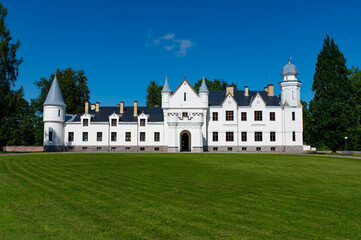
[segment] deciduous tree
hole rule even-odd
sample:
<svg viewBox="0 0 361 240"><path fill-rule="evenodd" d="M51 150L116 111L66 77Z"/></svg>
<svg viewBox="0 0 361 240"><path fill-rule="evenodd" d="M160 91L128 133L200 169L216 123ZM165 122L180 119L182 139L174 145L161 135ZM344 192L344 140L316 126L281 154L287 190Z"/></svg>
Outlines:
<svg viewBox="0 0 361 240"><path fill-rule="evenodd" d="M163 87L158 85L158 83L154 81L151 81L148 86L146 92L147 92L146 97L146 106L161 106L161 92Z"/></svg>

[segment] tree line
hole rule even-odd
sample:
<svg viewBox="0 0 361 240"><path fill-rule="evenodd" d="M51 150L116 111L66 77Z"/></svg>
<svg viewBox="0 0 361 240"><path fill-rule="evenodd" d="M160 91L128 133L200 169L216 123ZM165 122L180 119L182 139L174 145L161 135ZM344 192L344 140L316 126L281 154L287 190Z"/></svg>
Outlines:
<svg viewBox="0 0 361 240"><path fill-rule="evenodd" d="M302 102L303 108L304 142L320 149L330 149L334 151L344 149L344 138L348 136L348 145L350 149L361 151L361 70L357 67L346 68L346 59L332 38L326 35L322 48L317 58L312 88L314 96L310 103ZM67 113L81 113L85 102L90 99L90 91L87 84L87 76L83 70L63 69L58 69L47 78L42 78L34 83L40 91L39 96L28 101L24 98L24 88L14 89L19 72L19 67L24 62L23 58L17 56L17 51L21 45L19 40L14 41L6 24L7 10L0 1L0 52L1 56L0 63L0 147L7 145L43 145L43 126L42 117L43 105L55 74L57 76L67 109ZM161 93L162 87L155 81L151 81L146 91L146 106L161 106ZM225 90L227 86L232 85L237 88L236 84L227 82L221 79L205 79L208 90ZM196 90L201 86L202 78L193 85Z"/></svg>

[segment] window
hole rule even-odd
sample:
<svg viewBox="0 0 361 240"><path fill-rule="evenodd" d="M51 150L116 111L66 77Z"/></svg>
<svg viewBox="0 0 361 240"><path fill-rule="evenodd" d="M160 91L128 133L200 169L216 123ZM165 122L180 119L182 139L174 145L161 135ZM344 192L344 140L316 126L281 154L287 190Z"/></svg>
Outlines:
<svg viewBox="0 0 361 240"><path fill-rule="evenodd" d="M131 132L126 132L125 137L125 141L129 142L130 140L131 142Z"/></svg>
<svg viewBox="0 0 361 240"><path fill-rule="evenodd" d="M160 140L160 132L154 132L154 140L155 142L159 142Z"/></svg>
<svg viewBox="0 0 361 240"><path fill-rule="evenodd" d="M275 112L270 112L270 121L275 121Z"/></svg>
<svg viewBox="0 0 361 240"><path fill-rule="evenodd" d="M111 147L111 151L115 151L116 149L116 147Z"/></svg>
<svg viewBox="0 0 361 240"><path fill-rule="evenodd" d="M213 147L213 151L218 151L218 147Z"/></svg>
<svg viewBox="0 0 361 240"><path fill-rule="evenodd" d="M248 141L247 140L247 132L242 132L241 135L241 140L244 142Z"/></svg>
<svg viewBox="0 0 361 240"><path fill-rule="evenodd" d="M186 93L184 93L184 101L186 101Z"/></svg>
<svg viewBox="0 0 361 240"><path fill-rule="evenodd" d="M117 140L117 133L115 132L111 132L111 140L112 142L116 142Z"/></svg>
<svg viewBox="0 0 361 240"><path fill-rule="evenodd" d="M255 132L255 141L262 141L262 132Z"/></svg>
<svg viewBox="0 0 361 240"><path fill-rule="evenodd" d="M88 132L83 132L83 136L82 137L84 138L82 138L84 142L87 142L88 140Z"/></svg>
<svg viewBox="0 0 361 240"><path fill-rule="evenodd" d="M140 132L140 141L145 141L145 132Z"/></svg>
<svg viewBox="0 0 361 240"><path fill-rule="evenodd" d="M257 121L262 121L262 111L254 111L254 120Z"/></svg>
<svg viewBox="0 0 361 240"><path fill-rule="evenodd" d="M155 147L154 150L155 151L159 151L159 147Z"/></svg>
<svg viewBox="0 0 361 240"><path fill-rule="evenodd" d="M145 151L145 147L140 147L140 151Z"/></svg>
<svg viewBox="0 0 361 240"><path fill-rule="evenodd" d="M53 132L51 131L49 131L49 141L53 141Z"/></svg>
<svg viewBox="0 0 361 240"><path fill-rule="evenodd" d="M87 151L87 147L82 147L82 151Z"/></svg>
<svg viewBox="0 0 361 240"><path fill-rule="evenodd" d="M275 151L275 147L271 147L271 151Z"/></svg>
<svg viewBox="0 0 361 240"><path fill-rule="evenodd" d="M261 151L261 147L256 147L256 151Z"/></svg>
<svg viewBox="0 0 361 240"><path fill-rule="evenodd" d="M182 112L182 117L185 118L183 117L188 117L188 112Z"/></svg>
<svg viewBox="0 0 361 240"><path fill-rule="evenodd" d="M58 117L60 117L61 112L62 111L58 110Z"/></svg>
<svg viewBox="0 0 361 240"><path fill-rule="evenodd" d="M102 147L97 147L97 151L101 151L102 149Z"/></svg>
<svg viewBox="0 0 361 240"><path fill-rule="evenodd" d="M272 142L276 141L276 136L275 132L270 132L270 141L274 141Z"/></svg>
<svg viewBox="0 0 361 240"><path fill-rule="evenodd" d="M247 121L247 112L241 112L241 121Z"/></svg>
<svg viewBox="0 0 361 240"><path fill-rule="evenodd" d="M146 119L140 119L140 126L145 126L146 124Z"/></svg>
<svg viewBox="0 0 361 240"><path fill-rule="evenodd" d="M293 141L296 141L296 134L294 130L292 134Z"/></svg>
<svg viewBox="0 0 361 240"><path fill-rule="evenodd" d="M295 121L295 112L292 112L292 121Z"/></svg>
<svg viewBox="0 0 361 240"><path fill-rule="evenodd" d="M247 151L247 147L242 147L242 151Z"/></svg>
<svg viewBox="0 0 361 240"><path fill-rule="evenodd" d="M233 121L234 119L233 111L226 111L226 121Z"/></svg>
<svg viewBox="0 0 361 240"><path fill-rule="evenodd" d="M232 141L234 141L234 133L232 132L226 132L226 140L227 142Z"/></svg>
<svg viewBox="0 0 361 240"><path fill-rule="evenodd" d="M218 140L218 132L213 132L213 142L217 142Z"/></svg>
<svg viewBox="0 0 361 240"><path fill-rule="evenodd" d="M89 122L89 120L87 119L83 119L83 126L88 126Z"/></svg>
<svg viewBox="0 0 361 240"><path fill-rule="evenodd" d="M126 151L130 151L132 149L130 147L126 147L125 150Z"/></svg>
<svg viewBox="0 0 361 240"><path fill-rule="evenodd" d="M117 119L111 119L111 126L117 126Z"/></svg>
<svg viewBox="0 0 361 240"><path fill-rule="evenodd" d="M102 141L102 132L97 132L97 141Z"/></svg>
<svg viewBox="0 0 361 240"><path fill-rule="evenodd" d="M213 119L212 117L213 121L218 121L218 112L213 112Z"/></svg>
<svg viewBox="0 0 361 240"><path fill-rule="evenodd" d="M232 151L232 147L228 147L227 149L228 151Z"/></svg>
<svg viewBox="0 0 361 240"><path fill-rule="evenodd" d="M74 141L74 132L68 132L68 141L70 142Z"/></svg>

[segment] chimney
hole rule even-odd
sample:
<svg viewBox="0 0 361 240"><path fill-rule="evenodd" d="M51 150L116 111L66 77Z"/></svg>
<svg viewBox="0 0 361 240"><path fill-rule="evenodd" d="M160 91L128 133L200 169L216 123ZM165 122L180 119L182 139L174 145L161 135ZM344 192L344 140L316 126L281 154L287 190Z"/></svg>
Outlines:
<svg viewBox="0 0 361 240"><path fill-rule="evenodd" d="M134 111L133 115L135 118L138 114L137 115L138 109L138 102L136 101L134 101Z"/></svg>
<svg viewBox="0 0 361 240"><path fill-rule="evenodd" d="M264 87L264 91L267 92L268 92L268 87Z"/></svg>
<svg viewBox="0 0 361 240"><path fill-rule="evenodd" d="M244 95L247 96L249 96L249 90L248 86L245 86L245 91Z"/></svg>
<svg viewBox="0 0 361 240"><path fill-rule="evenodd" d="M227 86L226 89L226 95L230 94L229 93L233 96L234 96L234 87L232 86Z"/></svg>
<svg viewBox="0 0 361 240"><path fill-rule="evenodd" d="M273 84L269 84L268 87L268 96L274 96L274 85Z"/></svg>
<svg viewBox="0 0 361 240"><path fill-rule="evenodd" d="M96 102L96 109L95 107L96 112L99 112L100 110L100 102Z"/></svg>
<svg viewBox="0 0 361 240"><path fill-rule="evenodd" d="M85 103L85 113L89 113L89 107L90 103L91 102L87 101Z"/></svg>
<svg viewBox="0 0 361 240"><path fill-rule="evenodd" d="M122 102L124 101L120 102L120 113L124 113L124 102Z"/></svg>
<svg viewBox="0 0 361 240"><path fill-rule="evenodd" d="M96 106L95 104L91 104L91 110L95 110Z"/></svg>

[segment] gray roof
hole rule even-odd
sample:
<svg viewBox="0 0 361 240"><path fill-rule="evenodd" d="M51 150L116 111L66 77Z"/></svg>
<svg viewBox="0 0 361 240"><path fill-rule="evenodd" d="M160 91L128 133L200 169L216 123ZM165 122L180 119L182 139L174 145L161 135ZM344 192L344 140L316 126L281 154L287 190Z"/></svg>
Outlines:
<svg viewBox="0 0 361 240"><path fill-rule="evenodd" d="M46 99L44 103L44 107L46 105L51 105L66 106L63 98L59 84L57 79L56 76L55 76L49 91Z"/></svg>
<svg viewBox="0 0 361 240"><path fill-rule="evenodd" d="M268 96L268 93L264 91L253 91L249 91L249 96L245 96L243 90L238 90L234 91L234 98L236 101L238 106L249 106L251 101L255 95L259 92L259 93L266 104L266 106L280 106L280 101L278 97L274 96ZM223 102L226 97L226 91L224 90L211 91L213 90L209 91L209 106L218 106L222 105Z"/></svg>
<svg viewBox="0 0 361 240"><path fill-rule="evenodd" d="M168 83L167 77L166 77L164 85L162 90L162 94L164 92L171 92L171 90Z"/></svg>
<svg viewBox="0 0 361 240"><path fill-rule="evenodd" d="M92 122L108 122L109 120L109 116L114 113L119 114L121 108L117 107L110 107L106 106L104 107L100 107L100 111L98 112L97 113L94 109L88 113L95 116L93 117L92 118ZM163 109L160 107L138 107L138 115L142 113L142 112L145 114L149 114L148 122L163 122L164 120ZM134 107L124 107L124 111L121 115L119 121L122 122L136 122L138 118L133 116L134 112ZM76 122L80 121L80 116L81 116L85 113L79 113L73 120L73 122Z"/></svg>
<svg viewBox="0 0 361 240"><path fill-rule="evenodd" d="M294 75L298 75L297 67L291 63L290 58L288 64L285 65L282 70L281 76Z"/></svg>
<svg viewBox="0 0 361 240"><path fill-rule="evenodd" d="M202 83L199 89L199 92L208 92L206 93L210 92L208 91L204 77L203 78Z"/></svg>

